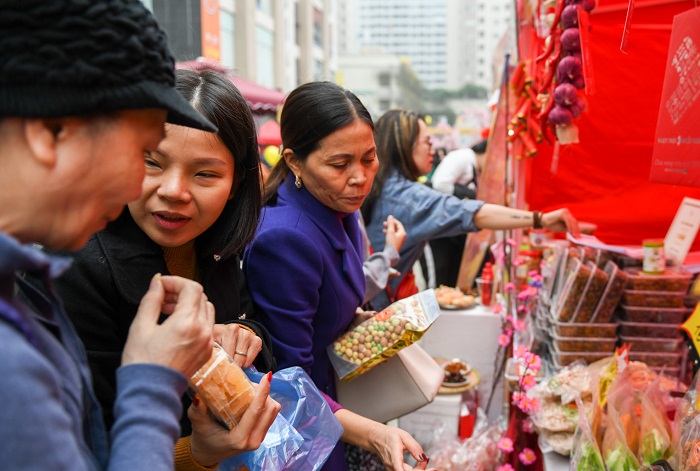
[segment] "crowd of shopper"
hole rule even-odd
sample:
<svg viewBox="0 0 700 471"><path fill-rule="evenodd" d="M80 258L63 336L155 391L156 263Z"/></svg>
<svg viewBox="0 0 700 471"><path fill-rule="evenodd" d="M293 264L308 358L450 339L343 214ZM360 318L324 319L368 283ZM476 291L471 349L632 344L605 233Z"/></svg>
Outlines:
<svg viewBox="0 0 700 471"><path fill-rule="evenodd" d="M387 470L427 469L429 460L420 444L406 431L356 415L337 402L334 373L325 349L352 324L415 290L410 283L412 265L429 239L474 231L539 226L578 233L576 219L565 209L542 214L492 205L439 192L416 181L433 168L432 142L423 118L413 111L392 110L375 122L355 94L329 82L308 82L288 94L281 116L281 156L265 183L262 179L254 121L245 101L230 79L218 72L176 71L163 30L139 0L0 1L0 187L0 355L0 373L11 385L0 392L5 407L0 411L0 459L6 469L214 469L222 460L259 447L281 408L269 393L273 369L303 367L325 398L343 429L342 442L373 454ZM185 393L188 378L210 358L214 342L221 344L239 366L268 372L257 386L254 401L232 431L219 426L197 395L190 401ZM340 442L326 460L323 470L351 469ZM416 461L415 469L404 462L405 451Z"/></svg>

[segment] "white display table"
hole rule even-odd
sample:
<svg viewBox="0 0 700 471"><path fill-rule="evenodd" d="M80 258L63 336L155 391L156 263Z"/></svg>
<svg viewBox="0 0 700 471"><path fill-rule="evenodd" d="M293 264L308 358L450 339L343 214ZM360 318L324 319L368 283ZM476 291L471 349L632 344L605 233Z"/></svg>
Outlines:
<svg viewBox="0 0 700 471"><path fill-rule="evenodd" d="M459 358L468 363L477 370L480 376L481 408L485 407L488 393L493 382L496 355L498 348L498 338L501 332L501 319L499 315L493 314L490 307L477 305L473 308L461 310L442 310L440 315L421 339L419 343L431 356L443 358ZM503 394L503 381L501 377L489 413L489 419L494 420L502 413Z"/></svg>
<svg viewBox="0 0 700 471"><path fill-rule="evenodd" d="M453 310L442 310L440 315L418 343L434 358L458 358L470 364L479 374L480 407L485 408L494 375L495 359L498 348L497 339L501 332L501 321L500 316L493 314L489 308L478 305L471 309ZM410 433L422 444L429 444L437 427L443 425L447 431L458 435L461 394L439 394L433 402L414 412L398 419L399 426ZM496 420L503 411L503 381L501 377L496 390L488 416L490 420Z"/></svg>

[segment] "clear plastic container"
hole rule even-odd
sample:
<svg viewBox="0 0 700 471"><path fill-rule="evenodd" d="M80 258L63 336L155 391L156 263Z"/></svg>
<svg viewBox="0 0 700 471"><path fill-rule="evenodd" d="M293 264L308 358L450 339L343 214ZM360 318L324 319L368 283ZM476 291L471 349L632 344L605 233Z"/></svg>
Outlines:
<svg viewBox="0 0 700 471"><path fill-rule="evenodd" d="M641 323L621 321L620 320L618 333L620 336L633 337L646 337L669 338L675 338L681 335L677 324Z"/></svg>
<svg viewBox="0 0 700 471"><path fill-rule="evenodd" d="M566 272L566 280L559 297L555 310L555 319L565 322L571 321L575 313L582 295L591 273L591 269L587 267L577 258L570 256Z"/></svg>
<svg viewBox="0 0 700 471"><path fill-rule="evenodd" d="M624 268L624 270L628 276L627 288L633 290L637 290L677 292L687 292L692 280L692 273L683 270L679 271L668 269L664 273L654 274L645 273L641 268L635 267Z"/></svg>
<svg viewBox="0 0 700 471"><path fill-rule="evenodd" d="M603 352L612 353L615 349L617 342L617 338L575 337L561 337L553 334L552 340L556 348L561 352Z"/></svg>
<svg viewBox="0 0 700 471"><path fill-rule="evenodd" d="M580 360L584 361L589 364L593 363L604 358L611 356L613 354L606 352L563 352L559 351L555 348L552 349L552 358L553 366L557 369L561 369L561 367L567 366L575 361Z"/></svg>
<svg viewBox="0 0 700 471"><path fill-rule="evenodd" d="M618 325L617 323L564 323L556 321L552 321L552 333L561 337L586 337L609 338L616 338L616 333Z"/></svg>
<svg viewBox="0 0 700 471"><path fill-rule="evenodd" d="M557 268L556 277L552 291L551 302L553 306L557 305L567 281L572 259L580 259L580 255L577 247L565 247Z"/></svg>
<svg viewBox="0 0 700 471"><path fill-rule="evenodd" d="M623 270L619 269L615 263L608 259L605 265L604 271L608 277L607 283L605 289L591 318L591 322L600 323L606 323L610 321L622 297L624 289L627 283L627 275Z"/></svg>
<svg viewBox="0 0 700 471"><path fill-rule="evenodd" d="M255 391L254 387L241 368L233 362L232 358L216 343L211 358L190 378L189 383L191 389L198 394L219 422L230 430L239 422L244 413L252 402Z"/></svg>
<svg viewBox="0 0 700 471"><path fill-rule="evenodd" d="M585 266L590 270L590 275L578 304L576 311L572 319L573 322L582 323L589 322L592 318L599 300L604 290L607 283L608 276L603 270L599 269L593 261L588 261Z"/></svg>
<svg viewBox="0 0 700 471"><path fill-rule="evenodd" d="M678 308L683 307L683 299L685 295L684 291L673 292L644 290L633 290L625 289L622 298L623 303L629 306L656 307L673 307Z"/></svg>
<svg viewBox="0 0 700 471"><path fill-rule="evenodd" d="M679 351L683 338L679 338L636 337L620 336L620 342L623 344L630 344L630 352L663 353L671 353Z"/></svg>
<svg viewBox="0 0 700 471"><path fill-rule="evenodd" d="M611 253L611 252L604 250L600 250L598 254L598 256L596 260L596 265L601 269L605 269L608 263L613 261L613 257Z"/></svg>
<svg viewBox="0 0 700 471"><path fill-rule="evenodd" d="M680 378L681 368L680 366L672 367L662 366L660 367L650 367L651 370L658 374L663 373L666 377L673 378Z"/></svg>
<svg viewBox="0 0 700 471"><path fill-rule="evenodd" d="M588 246L581 246L583 256L582 257L582 261L585 265L591 262L595 264L598 257L600 253L600 249L593 248Z"/></svg>
<svg viewBox="0 0 700 471"><path fill-rule="evenodd" d="M672 324L679 325L686 320L692 311L690 308L663 308L649 307L629 306L621 304L620 318L628 322L653 323Z"/></svg>
<svg viewBox="0 0 700 471"><path fill-rule="evenodd" d="M674 368L680 368L680 365L683 353L682 352L670 353L647 353L630 351L629 358L632 361L640 361L645 363L651 367L659 367L666 366Z"/></svg>

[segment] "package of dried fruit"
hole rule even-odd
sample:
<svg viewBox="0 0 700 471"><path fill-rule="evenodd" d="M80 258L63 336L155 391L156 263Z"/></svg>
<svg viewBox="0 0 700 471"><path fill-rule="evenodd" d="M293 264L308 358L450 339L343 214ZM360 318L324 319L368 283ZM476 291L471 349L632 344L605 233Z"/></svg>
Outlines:
<svg viewBox="0 0 700 471"><path fill-rule="evenodd" d="M218 421L224 426L230 430L238 423L252 401L255 393L253 385L241 368L234 363L232 359L221 346L215 343L211 358L190 378L189 383L191 389L199 395Z"/></svg>
<svg viewBox="0 0 700 471"><path fill-rule="evenodd" d="M590 275L573 317L572 321L578 323L585 323L591 321L599 300L605 289L608 280L608 276L606 272L598 268L594 262L587 262L586 265L590 271Z"/></svg>
<svg viewBox="0 0 700 471"><path fill-rule="evenodd" d="M623 270L619 269L615 263L609 260L606 263L604 270L608 278L607 283L590 320L596 323L605 323L610 321L622 297L624 289L627 283L627 275Z"/></svg>
<svg viewBox="0 0 700 471"><path fill-rule="evenodd" d="M679 308L683 307L683 302L685 295L685 291L672 292L664 291L640 290L636 290L624 289L622 298L623 303L629 306L658 307L670 307Z"/></svg>
<svg viewBox="0 0 700 471"><path fill-rule="evenodd" d="M441 312L434 290L430 289L404 299L397 301L367 320L338 337L327 349L332 365L341 380L351 380L379 364L387 360L404 348L419 340Z"/></svg>
<svg viewBox="0 0 700 471"><path fill-rule="evenodd" d="M584 265L580 259L570 256L566 272L566 280L558 298L557 303L553 309L554 318L564 322L568 322L572 320L582 296L591 273L591 269Z"/></svg>
<svg viewBox="0 0 700 471"><path fill-rule="evenodd" d="M587 337L610 338L617 338L616 332L618 325L617 323L564 323L556 321L552 321L552 333L561 337Z"/></svg>
<svg viewBox="0 0 700 471"><path fill-rule="evenodd" d="M683 323L692 312L692 308L676 308L628 306L621 304L620 307L622 308L620 313L621 319L628 322L645 323L652 323L673 324L678 325Z"/></svg>
<svg viewBox="0 0 700 471"><path fill-rule="evenodd" d="M668 269L664 273L653 274L645 273L640 267L629 267L624 269L628 277L627 288L632 290L649 291L687 292L692 280L692 275L689 271Z"/></svg>

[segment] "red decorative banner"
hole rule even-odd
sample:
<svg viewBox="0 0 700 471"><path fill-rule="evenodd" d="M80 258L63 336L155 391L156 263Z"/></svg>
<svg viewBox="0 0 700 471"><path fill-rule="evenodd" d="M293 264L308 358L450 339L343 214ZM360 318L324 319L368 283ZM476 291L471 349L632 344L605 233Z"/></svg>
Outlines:
<svg viewBox="0 0 700 471"><path fill-rule="evenodd" d="M695 8L674 17L666 69L654 144L650 176L650 181L655 182L700 187L700 9Z"/></svg>

